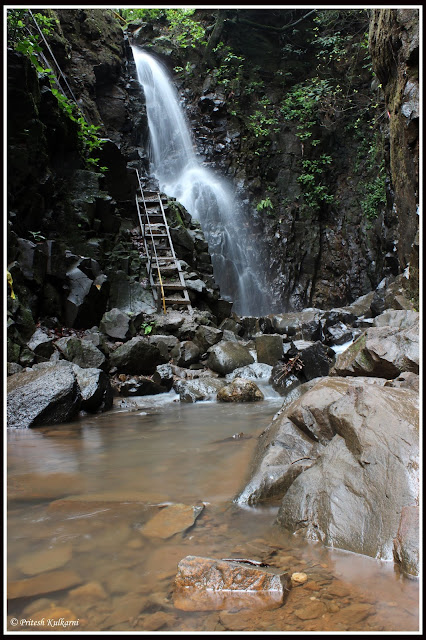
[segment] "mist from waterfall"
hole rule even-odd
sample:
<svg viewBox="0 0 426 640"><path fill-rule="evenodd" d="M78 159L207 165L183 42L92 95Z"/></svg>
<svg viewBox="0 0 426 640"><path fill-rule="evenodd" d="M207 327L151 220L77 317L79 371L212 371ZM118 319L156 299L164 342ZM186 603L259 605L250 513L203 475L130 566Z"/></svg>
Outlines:
<svg viewBox="0 0 426 640"><path fill-rule="evenodd" d="M138 79L144 91L149 129L149 148L150 170L159 183L161 191L181 202L195 220L199 221L209 246L215 280L219 284L222 297L233 302L233 310L240 315L260 315L270 313L272 308L266 277L259 264L259 248L253 243L247 230L250 221L245 219L240 204L225 181L210 170L202 166L196 156L190 133L178 95L166 68L151 55L136 46L132 46Z"/></svg>

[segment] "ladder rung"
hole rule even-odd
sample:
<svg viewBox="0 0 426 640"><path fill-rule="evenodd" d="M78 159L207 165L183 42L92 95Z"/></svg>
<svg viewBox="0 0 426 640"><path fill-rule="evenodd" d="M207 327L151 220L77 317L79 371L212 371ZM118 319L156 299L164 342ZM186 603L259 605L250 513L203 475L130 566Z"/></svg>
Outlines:
<svg viewBox="0 0 426 640"><path fill-rule="evenodd" d="M155 287L158 289L161 289L161 285L164 289L170 289L178 291L182 291L186 290L186 287L180 284L168 284L163 282L162 285L158 283L155 283Z"/></svg>
<svg viewBox="0 0 426 640"><path fill-rule="evenodd" d="M191 301L190 300L186 300L182 298L164 298L165 303L168 304L174 304L187 305L191 305Z"/></svg>

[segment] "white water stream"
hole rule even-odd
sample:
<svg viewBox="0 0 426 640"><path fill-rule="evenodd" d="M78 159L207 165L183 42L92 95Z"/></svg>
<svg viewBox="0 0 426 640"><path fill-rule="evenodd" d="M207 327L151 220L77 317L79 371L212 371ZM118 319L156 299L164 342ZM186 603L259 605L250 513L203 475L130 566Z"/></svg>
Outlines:
<svg viewBox="0 0 426 640"><path fill-rule="evenodd" d="M266 279L259 260L259 246L252 246L247 229L249 221L244 219L240 206L228 185L210 170L200 164L195 153L189 129L178 96L166 68L152 56L134 45L132 50L137 70L138 79L143 88L145 96L150 138L149 154L152 174L158 181L162 191L182 203L194 219L199 221L209 246L215 278L220 287L222 297L234 302L233 310L240 315L261 315L272 311L270 295L266 285Z"/></svg>

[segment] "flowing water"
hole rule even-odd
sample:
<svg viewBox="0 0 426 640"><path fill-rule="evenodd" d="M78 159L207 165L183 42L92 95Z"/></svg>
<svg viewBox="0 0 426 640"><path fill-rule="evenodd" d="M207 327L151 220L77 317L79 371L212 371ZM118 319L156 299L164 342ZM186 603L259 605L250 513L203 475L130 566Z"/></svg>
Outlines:
<svg viewBox="0 0 426 640"><path fill-rule="evenodd" d="M418 627L418 583L397 575L391 564L339 551L333 551L276 530L273 525L276 508L241 508L231 501L244 483L257 438L283 402L273 398L251 405L230 405L211 402L181 405L173 392L157 396L117 400L113 411L93 416L84 416L71 423L50 427L8 430L8 590L9 596L8 631L37 631L48 628L70 631L142 632L229 631L311 631L416 631ZM220 611L184 611L176 607L172 588L178 562L187 555L221 558L246 558L266 562L276 571L305 572L309 581L292 589L284 605L275 609L238 608ZM161 529L154 534L143 527L165 509L171 509L175 533ZM204 507L193 526L181 521L181 504ZM236 439L231 436L241 432L250 437Z"/></svg>
<svg viewBox="0 0 426 640"><path fill-rule="evenodd" d="M234 301L234 311L241 315L260 315L274 311L272 298L269 290L267 275L264 271L261 246L262 240L253 241L250 234L250 221L245 218L241 205L234 196L228 184L199 162L195 153L189 129L176 91L165 67L152 56L137 47L132 47L138 78L145 95L150 137L149 150L152 174L158 179L162 191L182 203L194 219L199 220L209 246L215 278L219 285L222 297Z"/></svg>

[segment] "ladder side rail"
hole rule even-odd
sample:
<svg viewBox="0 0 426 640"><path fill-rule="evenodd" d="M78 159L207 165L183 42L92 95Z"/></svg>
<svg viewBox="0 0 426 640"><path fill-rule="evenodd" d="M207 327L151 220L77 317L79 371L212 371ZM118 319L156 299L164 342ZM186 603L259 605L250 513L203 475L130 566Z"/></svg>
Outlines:
<svg viewBox="0 0 426 640"><path fill-rule="evenodd" d="M190 300L180 263L177 259L174 248L169 229L169 226L166 217L160 193L158 193L158 197L163 218L165 227L169 242L172 255L175 261L181 285L185 287L183 291L184 299L188 301ZM190 304L188 309L192 314L192 305Z"/></svg>

